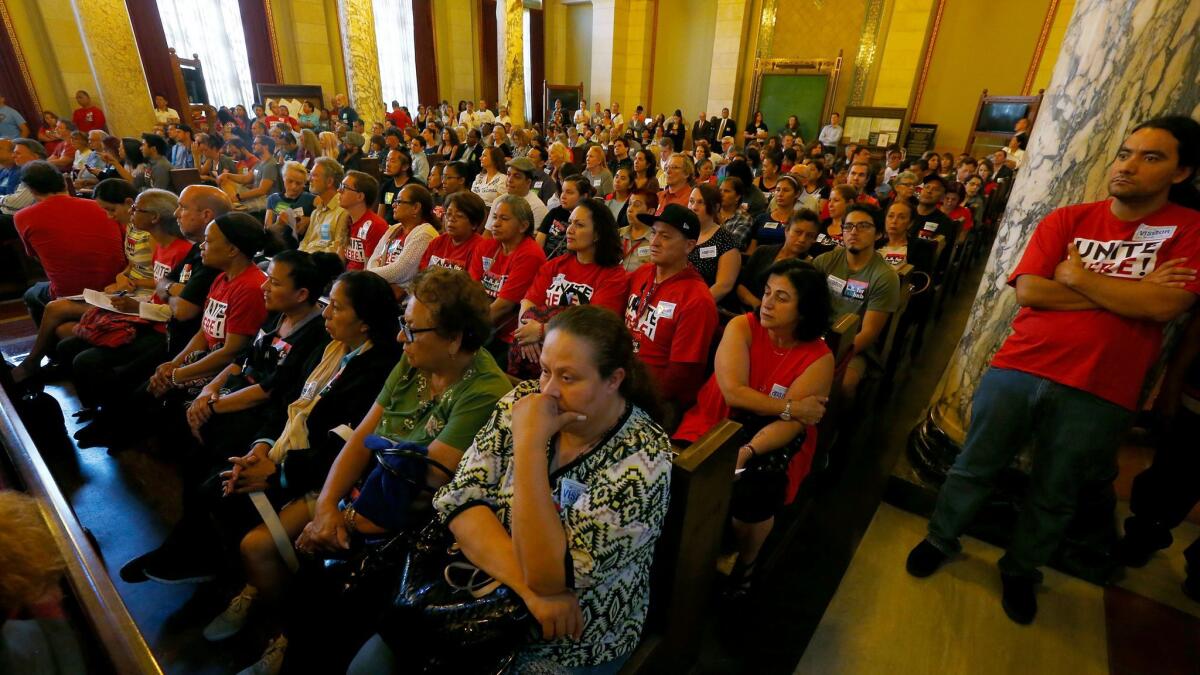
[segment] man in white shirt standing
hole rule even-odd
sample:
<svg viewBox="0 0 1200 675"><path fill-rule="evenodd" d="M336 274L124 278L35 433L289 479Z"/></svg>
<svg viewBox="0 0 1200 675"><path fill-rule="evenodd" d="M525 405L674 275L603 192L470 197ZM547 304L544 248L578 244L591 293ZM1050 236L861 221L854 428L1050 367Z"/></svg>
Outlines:
<svg viewBox="0 0 1200 675"><path fill-rule="evenodd" d="M625 122L620 112L620 107L618 102L613 102L611 110L611 117L610 121L612 126L612 133L611 138L616 138L624 133L624 126Z"/></svg>
<svg viewBox="0 0 1200 675"><path fill-rule="evenodd" d="M575 125L586 124L590 123L590 114L587 108L587 103L585 99L581 99L578 110L574 114L573 121Z"/></svg>
<svg viewBox="0 0 1200 675"><path fill-rule="evenodd" d="M481 125L490 123L493 124L496 122L496 118L492 111L488 107L486 100L481 99L479 102L475 117L477 124Z"/></svg>
<svg viewBox="0 0 1200 675"><path fill-rule="evenodd" d="M466 104L466 109L459 114L458 121L460 125L465 126L468 130L476 128L478 124L477 116L475 112L473 103L469 101Z"/></svg>
<svg viewBox="0 0 1200 675"><path fill-rule="evenodd" d="M843 135L843 129L840 124L840 114L835 112L830 115L830 122L822 128L819 134L818 139L825 149L827 153L834 152Z"/></svg>

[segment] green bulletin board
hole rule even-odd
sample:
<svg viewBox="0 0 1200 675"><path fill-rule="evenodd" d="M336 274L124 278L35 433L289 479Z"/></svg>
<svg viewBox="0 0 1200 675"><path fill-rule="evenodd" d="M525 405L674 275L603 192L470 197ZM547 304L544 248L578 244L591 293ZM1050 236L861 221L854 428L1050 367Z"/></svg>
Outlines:
<svg viewBox="0 0 1200 675"><path fill-rule="evenodd" d="M759 107L762 111L768 128L773 135L784 128L790 115L797 115L803 138L806 142L815 139L822 125L822 116L829 79L828 74L801 75L781 74L764 74L761 78ZM744 124L748 124L753 118L753 110Z"/></svg>

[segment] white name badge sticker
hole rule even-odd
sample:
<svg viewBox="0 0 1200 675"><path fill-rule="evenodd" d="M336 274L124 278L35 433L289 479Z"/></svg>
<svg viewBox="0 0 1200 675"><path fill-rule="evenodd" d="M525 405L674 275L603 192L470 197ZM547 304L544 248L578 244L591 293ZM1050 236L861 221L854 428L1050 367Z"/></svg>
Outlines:
<svg viewBox="0 0 1200 675"><path fill-rule="evenodd" d="M926 231L933 233L937 231L939 226L938 222L930 221L925 221L923 229Z"/></svg>
<svg viewBox="0 0 1200 675"><path fill-rule="evenodd" d="M781 384L775 383L770 390L769 396L774 399L779 399L781 400L785 398L787 393L787 387Z"/></svg>
<svg viewBox="0 0 1200 675"><path fill-rule="evenodd" d="M675 303L660 301L657 305L656 312L660 318L666 318L668 319L673 318L674 311L676 307Z"/></svg>
<svg viewBox="0 0 1200 675"><path fill-rule="evenodd" d="M592 180L592 184L593 186L598 188L600 187L602 182L601 179L597 178Z"/></svg>
<svg viewBox="0 0 1200 675"><path fill-rule="evenodd" d="M538 180L540 181L536 181L533 185L534 190L540 190L543 184L543 181Z"/></svg>
<svg viewBox="0 0 1200 675"><path fill-rule="evenodd" d="M716 246L707 246L699 248L699 257L702 259L712 259L717 257L717 250Z"/></svg>
<svg viewBox="0 0 1200 675"><path fill-rule="evenodd" d="M843 292L846 286L846 280L837 277L830 274L827 279L827 284L830 291L834 296L840 296Z"/></svg>
<svg viewBox="0 0 1200 675"><path fill-rule="evenodd" d="M1171 238L1174 234L1176 230L1176 226L1153 226L1142 224L1135 230L1132 240L1136 242L1163 241Z"/></svg>
<svg viewBox="0 0 1200 675"><path fill-rule="evenodd" d="M647 246L641 246L636 249L636 255L640 257L649 256L650 254L650 248L647 244Z"/></svg>

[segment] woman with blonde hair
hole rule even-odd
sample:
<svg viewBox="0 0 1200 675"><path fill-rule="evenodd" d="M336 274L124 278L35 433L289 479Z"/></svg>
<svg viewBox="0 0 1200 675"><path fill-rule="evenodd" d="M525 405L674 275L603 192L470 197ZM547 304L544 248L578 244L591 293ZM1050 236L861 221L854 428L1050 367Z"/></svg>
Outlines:
<svg viewBox="0 0 1200 675"><path fill-rule="evenodd" d="M0 521L5 525L0 530L0 673L73 673L86 672L80 646L66 620L46 618L22 620L9 619L26 607L57 601L61 598L58 585L66 566L35 499L17 491L0 491Z"/></svg>
<svg viewBox="0 0 1200 675"><path fill-rule="evenodd" d="M340 143L335 133L328 131L324 131L319 134L320 156L337 160L340 152Z"/></svg>
<svg viewBox="0 0 1200 675"><path fill-rule="evenodd" d="M311 128L305 128L300 133L299 142L300 150L297 156L296 160L302 164L306 171L311 171L314 162L316 158L322 156L322 149L316 133Z"/></svg>

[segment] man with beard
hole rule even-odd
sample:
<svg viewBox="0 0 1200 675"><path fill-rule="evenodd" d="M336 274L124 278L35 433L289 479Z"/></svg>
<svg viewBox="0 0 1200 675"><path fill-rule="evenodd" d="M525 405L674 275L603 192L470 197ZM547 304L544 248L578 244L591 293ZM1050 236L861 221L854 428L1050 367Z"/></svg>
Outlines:
<svg viewBox="0 0 1200 675"><path fill-rule="evenodd" d="M1107 200L1055 209L1039 223L1022 257L1009 279L1021 308L1013 321L1013 331L998 351L976 389L966 441L941 489L926 538L909 553L906 570L915 577L927 577L960 549L958 540L992 492L995 478L1028 442L1034 443L1030 485L1005 556L1000 559L1003 610L1016 624L1032 623L1037 611L1036 587L1042 577L1038 568L1050 561L1075 513L1084 482L1115 479L1117 450L1137 411L1143 382L1161 347L1163 325L1189 310L1200 290L1200 213L1187 207L1197 206L1198 196L1193 181L1200 158L1200 123L1183 116L1159 118L1139 125L1122 143L1110 169Z"/></svg>
<svg viewBox="0 0 1200 675"><path fill-rule="evenodd" d="M880 359L876 345L890 317L898 309L900 284L897 272L875 252L874 245L881 231L879 209L865 204L853 204L848 207L842 224L843 245L819 256L813 262L814 267L826 274L834 315L855 314L861 318L861 327L854 340L852 358L843 377L842 394L850 400L871 365L879 366Z"/></svg>

